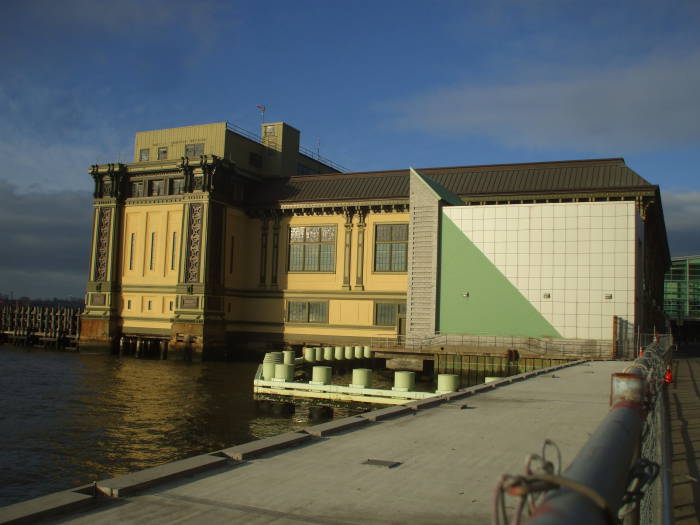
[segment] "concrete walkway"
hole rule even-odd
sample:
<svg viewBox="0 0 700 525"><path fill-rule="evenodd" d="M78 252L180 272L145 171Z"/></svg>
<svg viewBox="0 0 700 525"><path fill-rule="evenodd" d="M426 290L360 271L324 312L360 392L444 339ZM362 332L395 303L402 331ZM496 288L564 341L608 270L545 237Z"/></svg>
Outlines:
<svg viewBox="0 0 700 525"><path fill-rule="evenodd" d="M672 491L674 523L687 525L700 523L700 475L698 464L700 457L700 356L700 345L693 350L677 354L674 364L674 382L669 390L672 450Z"/></svg>
<svg viewBox="0 0 700 525"><path fill-rule="evenodd" d="M564 466L568 465L608 411L610 374L623 370L625 362L597 362L577 365L458 400L451 401L384 420L372 422L325 437L309 437L303 443L250 460L229 461L192 476L115 498L101 498L97 507L61 517L60 523L228 523L468 523L490 523L493 490L501 473L520 473L527 454L539 452L545 437L554 440L562 451ZM318 426L308 430L313 434L324 436L329 427ZM364 463L370 459L388 462L382 465Z"/></svg>

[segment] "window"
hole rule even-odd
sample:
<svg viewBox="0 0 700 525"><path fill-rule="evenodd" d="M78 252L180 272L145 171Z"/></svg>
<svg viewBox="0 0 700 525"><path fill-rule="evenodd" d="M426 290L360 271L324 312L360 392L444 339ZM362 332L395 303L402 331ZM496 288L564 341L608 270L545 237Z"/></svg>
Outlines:
<svg viewBox="0 0 700 525"><path fill-rule="evenodd" d="M288 322L315 323L328 323L328 302L305 302L289 301L287 304L288 318Z"/></svg>
<svg viewBox="0 0 700 525"><path fill-rule="evenodd" d="M188 157L200 156L204 154L204 143L198 143L194 144L185 144L185 156Z"/></svg>
<svg viewBox="0 0 700 525"><path fill-rule="evenodd" d="M173 270L175 269L176 250L177 248L177 232L173 232L172 235L171 261L170 269Z"/></svg>
<svg viewBox="0 0 700 525"><path fill-rule="evenodd" d="M152 308L152 302L153 301L149 300L147 302L147 310L149 310L149 312Z"/></svg>
<svg viewBox="0 0 700 525"><path fill-rule="evenodd" d="M154 196L159 196L164 194L164 180L153 180L149 182L149 195Z"/></svg>
<svg viewBox="0 0 700 525"><path fill-rule="evenodd" d="M135 233L131 233L130 238L130 245L129 266L129 270L133 270L134 259L135 241Z"/></svg>
<svg viewBox="0 0 700 525"><path fill-rule="evenodd" d="M398 314L404 314L406 311L406 307L405 303L375 303L375 320L374 324L378 326L396 326L397 324Z"/></svg>
<svg viewBox="0 0 700 525"><path fill-rule="evenodd" d="M169 310L172 311L173 311L173 301L169 301Z"/></svg>
<svg viewBox="0 0 700 525"><path fill-rule="evenodd" d="M142 197L143 195L143 184L142 180L137 182L131 182L130 196L133 197Z"/></svg>
<svg viewBox="0 0 700 525"><path fill-rule="evenodd" d="M229 273L233 273L234 265L234 240L235 242L234 236L231 236L230 248L229 261Z"/></svg>
<svg viewBox="0 0 700 525"><path fill-rule="evenodd" d="M127 301L127 309L130 310L131 310L131 304L132 304L130 299L128 300Z"/></svg>
<svg viewBox="0 0 700 525"><path fill-rule="evenodd" d="M184 194L184 178L174 178L170 180L170 194L175 195Z"/></svg>
<svg viewBox="0 0 700 525"><path fill-rule="evenodd" d="M265 125L264 128L264 136L266 137L275 136L275 126L273 125Z"/></svg>
<svg viewBox="0 0 700 525"><path fill-rule="evenodd" d="M407 272L407 266L408 224L377 224L375 228L375 249L374 270L378 272Z"/></svg>
<svg viewBox="0 0 700 525"><path fill-rule="evenodd" d="M150 149L146 148L142 148L144 149L140 149L139 156L139 161L149 161L150 153Z"/></svg>
<svg viewBox="0 0 700 525"><path fill-rule="evenodd" d="M159 147L157 150L157 159L160 160L167 160L167 157L168 151L167 147Z"/></svg>
<svg viewBox="0 0 700 525"><path fill-rule="evenodd" d="M262 168L262 157L260 154L251 152L250 154L249 152L249 164L254 167L258 168Z"/></svg>
<svg viewBox="0 0 700 525"><path fill-rule="evenodd" d="M290 227L289 234L289 271L308 271L333 272L335 268L335 254L336 226L302 226Z"/></svg>
<svg viewBox="0 0 700 525"><path fill-rule="evenodd" d="M154 271L155 261L155 247L156 233L152 231L151 236L150 257L149 269Z"/></svg>

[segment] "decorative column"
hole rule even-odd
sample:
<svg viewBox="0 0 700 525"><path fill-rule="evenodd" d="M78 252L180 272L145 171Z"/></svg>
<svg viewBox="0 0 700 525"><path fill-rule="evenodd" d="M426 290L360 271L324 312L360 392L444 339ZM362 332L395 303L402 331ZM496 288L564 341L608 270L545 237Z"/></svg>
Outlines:
<svg viewBox="0 0 700 525"><path fill-rule="evenodd" d="M272 236L272 245L271 268L271 285L274 289L278 287L278 266L279 248L280 226L280 220L281 218L279 213L275 213L273 217Z"/></svg>
<svg viewBox="0 0 700 525"><path fill-rule="evenodd" d="M203 203L193 203L189 205L189 212L187 244L187 254L185 274L185 282L190 283L198 283L200 279L202 236Z"/></svg>
<svg viewBox="0 0 700 525"><path fill-rule="evenodd" d="M365 220L368 210L367 208L363 207L357 209L358 218L357 229L358 227L357 238L357 267L355 288L359 290L364 290L363 274L364 258L364 242L366 226Z"/></svg>
<svg viewBox="0 0 700 525"><path fill-rule="evenodd" d="M351 207L343 208L343 212L345 217L345 245L344 262L343 285L343 289L350 290L350 278L351 256L352 226L353 217L355 209Z"/></svg>
<svg viewBox="0 0 700 525"><path fill-rule="evenodd" d="M102 348L109 352L120 331L119 320L120 254L121 218L125 194L125 187L128 175L125 166L121 164L92 165L90 172L95 184L94 189L94 207L92 253L88 279L85 310L82 316L82 327L80 345L94 349Z"/></svg>
<svg viewBox="0 0 700 525"><path fill-rule="evenodd" d="M269 217L266 214L261 217L261 239L260 262L260 273L259 286L263 287L266 285L267 275L266 271L267 267L267 256L268 234Z"/></svg>

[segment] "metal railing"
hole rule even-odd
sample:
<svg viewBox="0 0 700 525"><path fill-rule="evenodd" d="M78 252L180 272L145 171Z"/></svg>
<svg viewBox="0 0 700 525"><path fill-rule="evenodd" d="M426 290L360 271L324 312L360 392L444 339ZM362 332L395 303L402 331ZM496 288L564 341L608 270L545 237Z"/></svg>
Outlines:
<svg viewBox="0 0 700 525"><path fill-rule="evenodd" d="M348 172L349 170L343 166L321 155L318 151L314 151L300 145L299 148L299 153L324 164L340 172ZM260 144L263 144L263 140L261 136L238 126L227 122L226 125L228 130L243 136Z"/></svg>
<svg viewBox="0 0 700 525"><path fill-rule="evenodd" d="M506 349L542 356L575 358L610 359L614 357L612 342L604 340L584 340L552 339L529 337L517 337L462 335L437 334L423 338L409 338L405 336L383 337L372 337L371 342L372 348L379 351L403 351L435 354L445 352L454 354L454 347L460 346L468 349L487 352L491 349L498 351Z"/></svg>
<svg viewBox="0 0 700 525"><path fill-rule="evenodd" d="M644 348L643 352L624 372L612 375L611 410L563 474L545 457L545 448L553 443L547 439L542 455L534 455L529 458L525 474L520 476L504 476L499 484L494 509L494 523L505 523L508 519L505 502L506 494L518 497L520 501L510 523L520 523L524 512L529 511L531 518L527 523L531 525L556 524L609 524L619 522L635 524L669 523L669 469L668 430L665 423L666 405L664 391L665 374L672 356L672 342L669 336L657 336L655 341Z"/></svg>

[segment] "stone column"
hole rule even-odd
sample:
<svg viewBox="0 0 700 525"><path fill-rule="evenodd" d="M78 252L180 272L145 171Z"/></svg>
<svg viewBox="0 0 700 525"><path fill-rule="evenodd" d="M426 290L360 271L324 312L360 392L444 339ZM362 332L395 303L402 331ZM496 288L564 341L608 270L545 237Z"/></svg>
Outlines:
<svg viewBox="0 0 700 525"><path fill-rule="evenodd" d="M352 230L353 224L352 224L354 212L354 208L348 207L343 210L345 218L345 246L344 261L343 284L343 289L350 290L351 247L352 237Z"/></svg>
<svg viewBox="0 0 700 525"><path fill-rule="evenodd" d="M367 212L367 208L359 208L357 212L358 214L358 222L357 226L358 230L357 251L357 264L356 283L355 288L359 290L364 290L363 274L364 260L364 242L366 226L365 220Z"/></svg>

